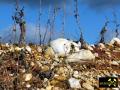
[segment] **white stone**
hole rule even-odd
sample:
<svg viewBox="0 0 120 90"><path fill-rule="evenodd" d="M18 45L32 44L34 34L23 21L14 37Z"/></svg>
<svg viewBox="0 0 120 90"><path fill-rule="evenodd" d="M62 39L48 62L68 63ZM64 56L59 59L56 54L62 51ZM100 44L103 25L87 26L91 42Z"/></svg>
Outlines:
<svg viewBox="0 0 120 90"><path fill-rule="evenodd" d="M50 45L53 49L56 54L58 54L58 56L64 56L70 52L70 44L68 40L66 39L60 38L55 40L54 40L50 42Z"/></svg>
<svg viewBox="0 0 120 90"><path fill-rule="evenodd" d="M37 50L38 52L42 52L42 48L39 46L38 45Z"/></svg>
<svg viewBox="0 0 120 90"><path fill-rule="evenodd" d="M32 74L30 73L26 73L28 74L24 74L24 76L23 76L25 80L26 81L30 81L32 78Z"/></svg>
<svg viewBox="0 0 120 90"><path fill-rule="evenodd" d="M95 57L99 57L99 54L98 53L94 53Z"/></svg>
<svg viewBox="0 0 120 90"><path fill-rule="evenodd" d="M95 58L94 54L91 54L93 53L89 50L87 50L81 49L83 50L78 51L80 52L74 53L73 54L68 56L66 60L68 62L83 62L81 61L85 62L84 61L94 60Z"/></svg>
<svg viewBox="0 0 120 90"><path fill-rule="evenodd" d="M26 86L28 88L32 87L31 86L31 85L27 83Z"/></svg>
<svg viewBox="0 0 120 90"><path fill-rule="evenodd" d="M74 71L73 75L74 76L72 77L79 78L79 72L78 71Z"/></svg>
<svg viewBox="0 0 120 90"><path fill-rule="evenodd" d="M74 78L70 78L69 81L70 87L72 88L76 88L77 89L81 88L80 81L79 83L80 80Z"/></svg>
<svg viewBox="0 0 120 90"><path fill-rule="evenodd" d="M100 49L105 49L105 45L103 43L99 43L98 46Z"/></svg>
<svg viewBox="0 0 120 90"><path fill-rule="evenodd" d="M70 52L71 48L72 50L71 45L74 45L75 49L74 47L76 53L77 51L78 53L80 46L80 44L78 44L72 41L66 40L68 39L59 38L50 42L50 45L53 49L56 55L57 54L59 56L67 56Z"/></svg>
<svg viewBox="0 0 120 90"><path fill-rule="evenodd" d="M120 39L118 38L114 38L110 41L110 45L113 45L116 41L118 45L119 44L120 46Z"/></svg>
<svg viewBox="0 0 120 90"><path fill-rule="evenodd" d="M93 88L89 83L84 83L83 82L82 87L88 90L94 90L94 86Z"/></svg>
<svg viewBox="0 0 120 90"><path fill-rule="evenodd" d="M25 48L30 54L32 50L30 46L26 46Z"/></svg>
<svg viewBox="0 0 120 90"><path fill-rule="evenodd" d="M7 47L9 47L9 44L7 43L4 45Z"/></svg>
<svg viewBox="0 0 120 90"><path fill-rule="evenodd" d="M72 41L69 41L70 45L70 46L73 45L74 45L75 49L74 47L75 51L76 52L80 51L80 49L79 49L81 46L81 44L78 44ZM70 48L71 48L71 47L70 47Z"/></svg>
<svg viewBox="0 0 120 90"><path fill-rule="evenodd" d="M110 62L110 64L114 65L119 66L119 63L115 61L111 61L113 62Z"/></svg>

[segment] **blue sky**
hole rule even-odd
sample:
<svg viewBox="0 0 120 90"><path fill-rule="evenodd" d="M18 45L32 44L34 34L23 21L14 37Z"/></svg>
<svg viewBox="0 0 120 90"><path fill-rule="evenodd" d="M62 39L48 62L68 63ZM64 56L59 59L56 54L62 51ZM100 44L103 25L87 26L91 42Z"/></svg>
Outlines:
<svg viewBox="0 0 120 90"><path fill-rule="evenodd" d="M89 43L94 43L100 39L99 37L99 33L104 24L104 23L106 19L105 17L108 17L109 20L114 20L113 14L111 13L116 12L118 22L120 22L120 13L119 6L120 4L119 0L116 0L116 2L112 1L114 0L109 0L109 2L107 2L108 0L86 0L78 0L79 2L79 9L81 28L82 28L85 40ZM22 2L21 7L24 6L25 8L25 16L27 31L27 40L31 42L38 41L37 31L36 28L36 24L38 24L38 18L39 4L38 4L34 2L26 4L26 2ZM14 15L15 10L14 8L15 6L13 1L11 0L11 2L6 2L9 0L3 0L3 2L0 2L0 12L1 10L0 17L0 36L4 37L9 39L10 37L9 35L12 31L13 22L11 16ZM65 13L66 11L65 18L65 38L73 39L74 40L78 40L79 38L79 30L74 17L74 9L75 9L73 0L70 1L69 3L67 0L66 7ZM53 7L55 5L62 7L62 3L59 2L52 2L53 0L51 2L47 2L47 1L45 2L43 2L42 8L41 25L42 33L43 35L46 27L46 23L49 16L49 11L48 13L49 6ZM55 32L53 36L53 40L54 39L62 36L60 34L62 27L62 22L63 18L62 17L63 13L62 10L59 10L56 15L55 26ZM109 24L108 31L105 38L110 39L112 34L115 27L115 25L113 24ZM49 38L49 34L48 37L46 38ZM38 0L36 0L37 3ZM62 0L60 1L62 2ZM102 1L104 2L101 2ZM52 17L52 14L51 15Z"/></svg>

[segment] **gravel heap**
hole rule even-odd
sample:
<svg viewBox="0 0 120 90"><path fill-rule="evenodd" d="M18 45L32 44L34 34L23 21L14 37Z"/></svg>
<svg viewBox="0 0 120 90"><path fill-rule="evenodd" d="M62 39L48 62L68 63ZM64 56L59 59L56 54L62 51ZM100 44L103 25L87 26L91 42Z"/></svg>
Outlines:
<svg viewBox="0 0 120 90"><path fill-rule="evenodd" d="M99 88L99 77L103 77L108 76L118 77L119 83L119 87L115 89L106 89L109 90L120 90L120 47L119 45L115 43L114 45L107 44L103 44L95 45L92 51L91 49L91 52L95 55L95 59L90 61L90 60L83 62L67 62L66 60L67 56L63 57L57 57L53 54L52 50L53 49L48 46L28 45L21 47L14 45L4 44L0 44L0 90L107 90L103 88Z"/></svg>

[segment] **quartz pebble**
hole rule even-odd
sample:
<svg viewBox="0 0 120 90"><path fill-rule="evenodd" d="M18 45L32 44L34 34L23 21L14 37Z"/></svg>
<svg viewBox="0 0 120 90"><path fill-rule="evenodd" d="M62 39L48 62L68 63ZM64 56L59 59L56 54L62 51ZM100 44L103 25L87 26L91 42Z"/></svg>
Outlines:
<svg viewBox="0 0 120 90"><path fill-rule="evenodd" d="M26 73L28 74L24 74L24 76L23 76L25 80L26 81L30 81L32 78L32 74L30 73Z"/></svg>
<svg viewBox="0 0 120 90"><path fill-rule="evenodd" d="M71 88L76 88L77 89L81 88L80 81L80 80L73 78L71 78L68 80Z"/></svg>

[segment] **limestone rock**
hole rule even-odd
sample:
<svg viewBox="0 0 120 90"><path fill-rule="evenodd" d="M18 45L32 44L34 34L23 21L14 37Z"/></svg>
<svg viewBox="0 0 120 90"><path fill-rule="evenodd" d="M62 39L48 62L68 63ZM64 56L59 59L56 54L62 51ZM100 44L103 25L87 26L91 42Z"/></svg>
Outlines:
<svg viewBox="0 0 120 90"><path fill-rule="evenodd" d="M111 61L113 62L110 62L110 64L117 66L119 66L119 63L115 61Z"/></svg>
<svg viewBox="0 0 120 90"><path fill-rule="evenodd" d="M32 74L31 73L27 73L26 75L25 73L23 77L25 81L30 81L32 78Z"/></svg>
<svg viewBox="0 0 120 90"><path fill-rule="evenodd" d="M30 46L26 46L25 48L30 54L32 50Z"/></svg>
<svg viewBox="0 0 120 90"><path fill-rule="evenodd" d="M59 38L50 42L50 46L52 47L56 55L57 54L59 56L66 56L70 53L71 49L72 51L77 52L79 51L80 45L72 41L66 40L68 39ZM73 49L74 49L75 50L73 50Z"/></svg>
<svg viewBox="0 0 120 90"><path fill-rule="evenodd" d="M81 88L81 86L79 80L74 78L71 78L68 80L71 88L73 88L77 89Z"/></svg>
<svg viewBox="0 0 120 90"><path fill-rule="evenodd" d="M50 45L53 49L55 53L59 56L64 56L70 52L70 44L68 40L61 38L54 40L50 42Z"/></svg>
<svg viewBox="0 0 120 90"><path fill-rule="evenodd" d="M81 49L83 50L78 51L80 52L74 53L73 54L68 56L66 60L68 62L77 62L88 61L96 59L95 58L94 54L91 54L93 53L89 50L87 50Z"/></svg>

